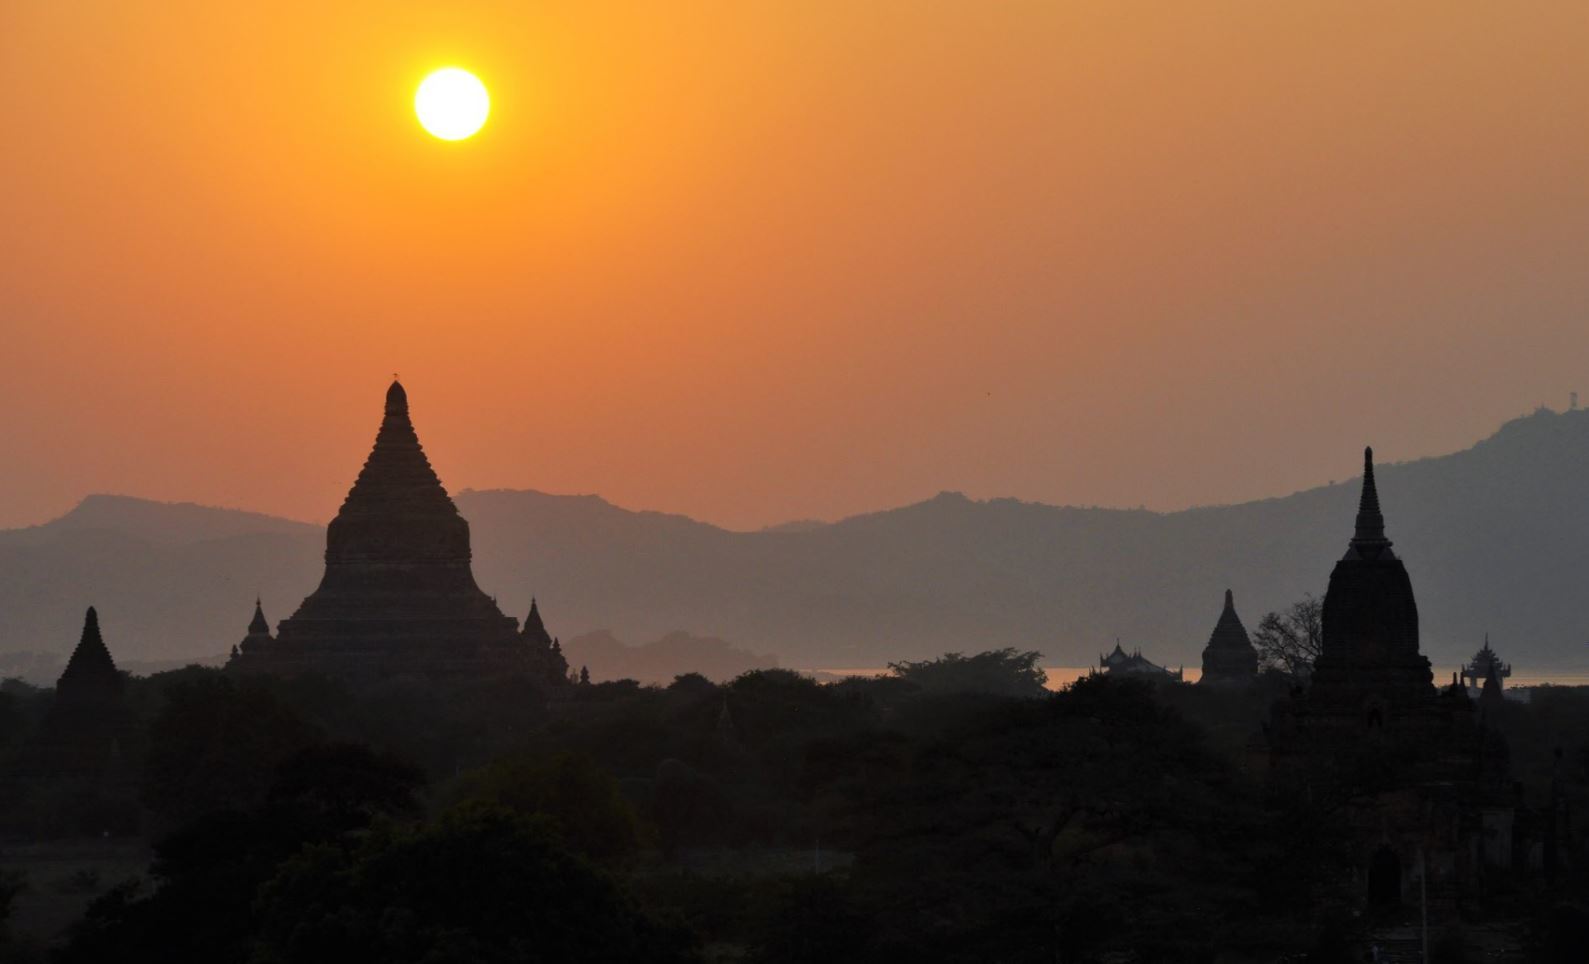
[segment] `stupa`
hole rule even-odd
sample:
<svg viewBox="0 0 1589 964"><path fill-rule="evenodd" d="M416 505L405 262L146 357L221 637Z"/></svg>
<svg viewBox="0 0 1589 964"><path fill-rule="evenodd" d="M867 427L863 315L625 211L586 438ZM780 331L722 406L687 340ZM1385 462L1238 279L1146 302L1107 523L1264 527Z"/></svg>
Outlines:
<svg viewBox="0 0 1589 964"><path fill-rule="evenodd" d="M1232 591L1227 588L1224 599L1224 607L1202 655L1202 672L1199 682L1204 684L1247 683L1256 678L1258 665L1257 653L1245 628L1235 610Z"/></svg>
<svg viewBox="0 0 1589 964"><path fill-rule="evenodd" d="M406 391L395 379L386 393L384 416L372 450L328 531L322 582L270 638L258 605L248 639L227 665L235 670L289 675L309 673L361 678L400 675L438 676L532 671L529 650L514 618L503 614L493 599L479 588L472 573L469 528L427 460L411 421Z"/></svg>

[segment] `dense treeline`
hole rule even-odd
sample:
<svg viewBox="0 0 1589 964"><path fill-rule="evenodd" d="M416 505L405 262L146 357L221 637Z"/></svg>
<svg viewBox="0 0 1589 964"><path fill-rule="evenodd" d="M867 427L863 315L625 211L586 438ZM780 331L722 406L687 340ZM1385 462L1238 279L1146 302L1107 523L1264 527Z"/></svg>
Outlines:
<svg viewBox="0 0 1589 964"><path fill-rule="evenodd" d="M9 839L133 834L155 841L147 874L108 888L52 954L59 961L690 961L1169 961L1342 959L1361 925L1335 819L1325 803L1269 786L1256 744L1268 705L1286 686L1269 679L1244 692L1090 677L1059 694L1041 694L1031 653L1004 652L898 665L892 675L821 685L787 670L752 671L722 686L690 673L661 688L622 682L569 687L552 694L520 681L441 685L401 679L357 689L327 680L243 680L195 668L128 681L127 719L112 767L89 775L52 771L39 738L52 695L11 683L0 691L0 747L6 769L0 816ZM1556 780L1581 808L1589 802L1589 693L1557 688L1499 712L1526 795L1542 796ZM1542 958L1583 938L1584 880L1558 880L1542 902L1537 880L1498 884L1492 901L1472 914L1538 907L1528 926ZM22 880L0 868L0 926ZM1589 860L1579 844L1572 867L1581 875Z"/></svg>

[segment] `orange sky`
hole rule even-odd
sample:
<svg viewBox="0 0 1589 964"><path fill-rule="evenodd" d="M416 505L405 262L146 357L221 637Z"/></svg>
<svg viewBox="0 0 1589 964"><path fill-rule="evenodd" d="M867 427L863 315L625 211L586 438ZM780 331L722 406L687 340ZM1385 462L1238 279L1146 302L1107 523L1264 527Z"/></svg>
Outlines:
<svg viewBox="0 0 1589 964"><path fill-rule="evenodd" d="M402 372L421 436L447 485L586 492L740 527L852 513L959 489L973 496L1168 508L1270 495L1353 474L1364 441L1391 460L1462 448L1511 416L1589 385L1589 4L687 3L153 3L11 0L0 7L0 336L0 526L42 521L95 490L232 505L323 521L335 511L373 437L389 373ZM451 145L424 136L411 114L412 89L427 70L450 62L475 70L493 92L493 115L479 137Z"/></svg>

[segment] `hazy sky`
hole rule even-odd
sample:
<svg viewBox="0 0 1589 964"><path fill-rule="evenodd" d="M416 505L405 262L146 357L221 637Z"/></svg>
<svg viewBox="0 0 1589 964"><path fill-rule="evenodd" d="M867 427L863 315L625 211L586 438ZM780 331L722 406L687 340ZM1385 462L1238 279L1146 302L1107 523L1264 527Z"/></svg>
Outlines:
<svg viewBox="0 0 1589 964"><path fill-rule="evenodd" d="M0 7L0 526L42 521L96 490L240 506L322 521L334 513L372 441L390 373L403 374L421 437L447 485L586 492L740 527L865 511L959 488L973 496L1168 508L1272 495L1356 473L1365 441L1391 461L1462 448L1510 417L1589 385L1589 5L1558 3L696 3L156 3L9 0ZM424 73L450 63L476 71L494 96L491 120L475 139L448 145L422 133L410 104Z"/></svg>

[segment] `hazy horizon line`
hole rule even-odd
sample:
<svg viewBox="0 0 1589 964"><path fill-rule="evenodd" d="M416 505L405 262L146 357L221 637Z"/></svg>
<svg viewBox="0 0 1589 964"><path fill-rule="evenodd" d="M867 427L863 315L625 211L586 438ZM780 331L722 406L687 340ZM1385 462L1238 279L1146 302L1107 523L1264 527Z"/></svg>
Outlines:
<svg viewBox="0 0 1589 964"><path fill-rule="evenodd" d="M1057 503L1006 495L975 497L957 489L939 489L933 494L911 501L855 512L832 519L810 517L784 520L752 528L736 528L681 511L623 505L595 492L555 492L533 487L484 486L465 485L448 493L455 498L464 494L523 493L570 499L596 499L612 507L635 514L650 514L681 518L734 534L758 534L789 527L838 525L850 520L921 505L946 496L957 496L976 503L1007 501L1050 508L1120 512L1143 512L1159 515L1250 505L1350 483L1362 477L1360 472L1341 479L1334 479L1285 492L1231 502L1200 503L1171 508L1075 503ZM330 520L310 520L249 507L121 492L84 492L66 511L36 523L0 527L0 532L42 527L64 519L94 498L127 499L169 506L180 506L262 516L273 520L324 528ZM1569 416L1589 409L1555 409L1541 403L1532 411L1503 420L1492 432L1458 449L1401 460L1383 458L1376 452L1376 467L1391 468L1460 454L1495 436L1512 423L1544 413Z"/></svg>

